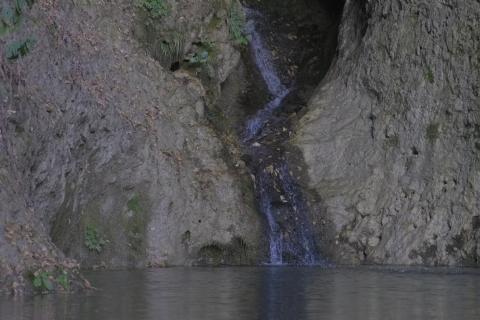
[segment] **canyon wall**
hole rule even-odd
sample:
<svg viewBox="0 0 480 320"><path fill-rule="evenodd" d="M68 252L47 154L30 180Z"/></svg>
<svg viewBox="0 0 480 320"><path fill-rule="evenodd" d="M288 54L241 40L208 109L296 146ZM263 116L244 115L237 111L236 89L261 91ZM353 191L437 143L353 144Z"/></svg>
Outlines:
<svg viewBox="0 0 480 320"><path fill-rule="evenodd" d="M240 55L229 36L230 8L240 4L232 1L167 1L169 13L148 24L148 11L132 1L87 3L58 0L36 2L18 31L3 38L2 46L33 33L38 41L27 57L7 62L2 49L1 68L0 211L1 288L20 290L31 288L32 273L52 271L55 275L65 272L82 287L84 283L78 274L78 263L83 267L117 268L129 266L153 266L230 263L241 264L259 263L264 258L264 237L261 230L261 217L255 207L252 182L244 167L237 164L240 153L235 142L213 129L206 119L210 105L215 101L221 83L238 62ZM211 64L216 76L209 77L189 67L188 59L204 46L207 41L216 57ZM158 41L171 47L165 56L158 56ZM155 29L154 37L147 33Z"/></svg>
<svg viewBox="0 0 480 320"><path fill-rule="evenodd" d="M308 103L308 110L298 123L296 136L290 140L292 146L301 150L308 169L303 188L318 195L324 204L311 207L312 214L322 217L320 246L327 257L338 263L368 263L418 265L476 265L479 254L480 197L480 124L479 120L480 68L479 37L480 5L478 1L350 1L345 2L338 43L337 55L330 70Z"/></svg>

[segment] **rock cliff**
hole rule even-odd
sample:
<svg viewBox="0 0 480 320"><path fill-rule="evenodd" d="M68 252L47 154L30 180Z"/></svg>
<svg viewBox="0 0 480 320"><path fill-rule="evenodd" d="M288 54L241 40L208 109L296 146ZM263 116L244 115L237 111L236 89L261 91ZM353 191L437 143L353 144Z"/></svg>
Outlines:
<svg viewBox="0 0 480 320"><path fill-rule="evenodd" d="M235 166L238 155L236 142L212 129L205 115L218 93L218 87L238 61L240 55L229 38L229 13L235 1L167 1L168 14L146 25L148 11L132 1L87 3L58 0L36 2L19 31L2 38L2 48L15 39L34 33L38 40L30 55L16 61L7 61L2 50L1 73L2 100L0 106L0 211L1 289L29 290L33 272L69 273L70 281L85 285L78 274L77 261L83 267L157 266L206 263L257 264L263 257L263 238L259 214L255 208L251 180L242 166ZM203 47L207 38L216 58L211 64L216 76L206 77L197 70L189 71L189 55ZM159 39L169 47L168 59L154 52ZM154 28L156 37L146 34Z"/></svg>
<svg viewBox="0 0 480 320"><path fill-rule="evenodd" d="M334 261L341 263L360 263L444 265L473 265L478 263L480 228L479 114L480 44L478 31L480 14L479 1L351 1L345 3L340 31L337 55L330 70L308 103L308 110L298 123L296 135L290 143L301 150L308 168L308 176L304 181L304 187L322 198L324 207L316 206L311 213L325 218L321 243L324 253Z"/></svg>
<svg viewBox="0 0 480 320"><path fill-rule="evenodd" d="M40 0L26 14L22 28L0 39L2 47L33 33L39 41L28 56L11 62L0 54L0 224L0 262L0 290L29 291L38 273L68 274L73 290L90 286L80 275L79 267L119 268L129 266L159 266L185 264L251 264L266 260L266 237L262 231L263 218L256 208L254 187L235 134L238 127L237 121L268 100L251 73L252 61L240 61L240 54L229 35L233 7L241 4L232 0L166 0L158 16L152 17L152 9L134 1L92 3L62 0ZM324 257L336 263L420 264L427 265L475 265L480 254L479 153L480 36L476 32L480 18L479 1L351 0L344 3L335 57L328 73L338 27L335 18L302 24L302 16L312 17L317 10L339 15L343 1L308 1L292 8L289 1L258 3L275 18L270 28L286 31L288 43L306 48L303 53L282 44L284 40L273 34L267 41L284 59L276 61L285 85L296 87L282 107L289 124L286 158L296 170L289 173L302 186L319 249ZM324 43L319 46L301 33L317 33ZM303 80L295 83L293 75L298 72ZM282 20L285 11L296 18ZM326 74L317 88L311 85ZM51 279L56 290L62 286Z"/></svg>

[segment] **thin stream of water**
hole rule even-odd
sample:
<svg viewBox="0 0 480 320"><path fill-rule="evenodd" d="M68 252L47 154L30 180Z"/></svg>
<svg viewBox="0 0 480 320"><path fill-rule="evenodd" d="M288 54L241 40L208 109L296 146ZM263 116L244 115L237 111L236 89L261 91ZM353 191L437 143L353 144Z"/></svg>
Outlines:
<svg viewBox="0 0 480 320"><path fill-rule="evenodd" d="M246 148L246 154L250 155L257 160L252 171L257 183L257 193L261 209L266 216L269 225L270 265L293 264L314 264L319 262L306 213L306 205L300 189L296 186L288 171L288 165L276 145L266 145L261 143L265 135L262 130L268 131L270 125L281 123L282 119L275 112L290 90L283 85L276 70L269 48L265 46L260 33L257 29L257 25L269 21L254 9L244 8L248 18L256 21L246 26L252 37L250 44L253 54L253 59L267 85L270 96L274 98L252 117L246 121L243 130L240 135L243 142L255 147ZM267 161L272 158L276 161Z"/></svg>
<svg viewBox="0 0 480 320"><path fill-rule="evenodd" d="M255 26L256 22L251 22L246 25L246 29L253 36L249 44L253 49L255 63L259 69L264 80L267 85L269 92L274 98L263 108L258 111L256 115L247 121L241 136L243 142L248 142L255 138L255 137L268 120L273 117L272 110L279 106L283 99L290 91L289 89L284 86L276 72L271 53L264 45L261 37ZM248 19L257 19L258 22L263 19L260 13L248 8L244 8L247 15Z"/></svg>

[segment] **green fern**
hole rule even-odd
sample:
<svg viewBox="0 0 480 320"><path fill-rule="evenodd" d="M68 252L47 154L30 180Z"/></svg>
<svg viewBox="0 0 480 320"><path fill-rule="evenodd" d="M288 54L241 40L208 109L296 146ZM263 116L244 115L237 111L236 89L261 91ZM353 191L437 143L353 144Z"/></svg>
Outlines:
<svg viewBox="0 0 480 320"><path fill-rule="evenodd" d="M175 57L178 58L179 56L181 44L181 40L180 35L174 32L171 33L173 43L175 50Z"/></svg>
<svg viewBox="0 0 480 320"><path fill-rule="evenodd" d="M162 42L161 44L160 42L160 47L162 52L164 56L167 56L168 55L170 51L170 47L168 43L166 43Z"/></svg>

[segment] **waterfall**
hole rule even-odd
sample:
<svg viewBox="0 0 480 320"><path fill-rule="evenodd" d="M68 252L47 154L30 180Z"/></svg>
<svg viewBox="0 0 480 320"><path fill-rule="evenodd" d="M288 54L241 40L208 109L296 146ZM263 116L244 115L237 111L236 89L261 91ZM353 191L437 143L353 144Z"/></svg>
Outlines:
<svg viewBox="0 0 480 320"><path fill-rule="evenodd" d="M246 121L240 136L242 140L246 144L245 153L253 158L250 168L255 177L257 196L262 211L266 216L268 223L268 227L270 247L270 264L274 265L289 264L314 264L320 261L317 255L311 229L311 223L307 216L307 205L300 188L296 185L280 147L282 143L267 145L259 143L265 135L271 133L272 127L283 127L284 118L280 118L274 111L281 103L290 90L283 85L277 72L270 52L265 46L261 35L255 28L263 18L259 13L251 9L246 8L247 17L257 21L246 25L252 37L250 44L253 55L253 59L261 74L273 99ZM267 133L262 133L263 129Z"/></svg>
<svg viewBox="0 0 480 320"><path fill-rule="evenodd" d="M269 91L274 98L266 105L264 109L259 110L256 115L247 121L241 136L243 142L251 141L258 133L272 115L272 110L279 106L284 97L291 91L285 87L281 82L275 70L272 57L270 51L265 48L260 35L255 28L255 22L252 23L247 23L246 28L252 37L250 44L253 50L254 56L254 60L264 79ZM262 19L261 15L252 9L244 8L248 18L255 18Z"/></svg>

